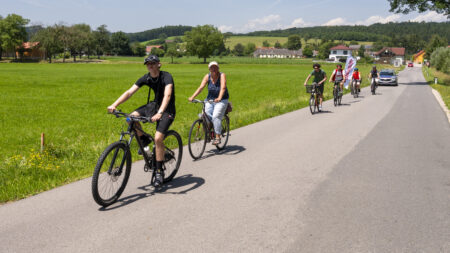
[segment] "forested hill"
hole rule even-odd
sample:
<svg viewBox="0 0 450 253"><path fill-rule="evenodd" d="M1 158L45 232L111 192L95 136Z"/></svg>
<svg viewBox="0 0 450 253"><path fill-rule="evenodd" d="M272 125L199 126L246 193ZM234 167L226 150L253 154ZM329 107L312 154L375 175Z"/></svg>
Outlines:
<svg viewBox="0 0 450 253"><path fill-rule="evenodd" d="M141 32L133 33L127 33L128 38L129 36L130 42L138 41L140 42L160 38L161 35L165 35L165 37L176 36L183 36L186 31L188 31L192 30L192 26L185 26L180 25L176 26L166 26Z"/></svg>
<svg viewBox="0 0 450 253"><path fill-rule="evenodd" d="M377 41L394 37L403 37L409 35L415 35L420 36L421 39L428 41L432 35L436 34L447 39L447 41L450 41L450 22L443 22L439 23L433 22L423 22L419 23L415 22L402 22L400 23L375 24L368 26L357 25L353 26L323 26L299 28L292 28L283 30L263 31L259 31L238 35L254 36L286 37L293 34L297 34L304 38L317 38L329 40L343 40L350 41L354 40L359 41Z"/></svg>

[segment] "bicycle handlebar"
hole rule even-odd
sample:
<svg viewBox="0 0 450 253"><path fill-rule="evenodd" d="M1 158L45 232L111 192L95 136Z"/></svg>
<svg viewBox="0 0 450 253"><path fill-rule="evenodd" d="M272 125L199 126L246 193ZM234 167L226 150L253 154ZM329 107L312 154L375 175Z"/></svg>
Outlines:
<svg viewBox="0 0 450 253"><path fill-rule="evenodd" d="M113 114L117 117L115 118L126 117L128 120L128 118L134 121L139 121L144 123L148 122L150 123L154 123L151 121L151 117L135 116L122 112L119 110L115 110L109 114Z"/></svg>
<svg viewBox="0 0 450 253"><path fill-rule="evenodd" d="M210 103L214 103L214 100L208 100L205 102L206 101L195 99L194 99L190 102L195 103L201 103L205 104L207 102Z"/></svg>

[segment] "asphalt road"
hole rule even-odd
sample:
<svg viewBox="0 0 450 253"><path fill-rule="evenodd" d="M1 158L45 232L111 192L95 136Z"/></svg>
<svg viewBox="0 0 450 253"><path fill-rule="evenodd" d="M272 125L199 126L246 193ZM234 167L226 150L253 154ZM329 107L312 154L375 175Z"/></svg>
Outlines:
<svg viewBox="0 0 450 253"><path fill-rule="evenodd" d="M101 208L93 201L90 190L90 178L19 201L0 206L0 252L450 252L450 125L423 78L420 68L408 68L400 74L400 85L396 87L380 87L374 97L366 87L358 100L344 95L342 107L334 107L331 102L324 103L324 113L312 116L306 108L232 131L228 149L219 154L209 144L203 160L192 161L185 146L183 161L177 177L157 193L148 184L150 175L143 173L143 162L135 163L126 189L119 202L105 209Z"/></svg>

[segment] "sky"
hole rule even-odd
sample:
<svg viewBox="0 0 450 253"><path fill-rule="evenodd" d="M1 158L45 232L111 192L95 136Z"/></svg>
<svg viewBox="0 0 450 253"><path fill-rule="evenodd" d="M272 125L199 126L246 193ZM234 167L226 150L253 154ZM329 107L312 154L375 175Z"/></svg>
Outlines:
<svg viewBox="0 0 450 253"><path fill-rule="evenodd" d="M388 0L323 0L231 0L225 1L207 0L162 0L158 1L150 0L39 0L0 0L0 15L5 17L12 12L30 20L30 24L37 24L47 26L62 23L68 25L83 23L89 24L93 30L103 24L107 25L107 29L112 32L122 31L127 33L143 31L168 25L186 25L193 26L209 24L213 25L223 32L244 33L254 31L284 29L294 27L304 27L330 25L369 25L375 23L380 23L410 21L440 22L449 21L446 16L432 12L419 13L414 12L407 15L391 13Z"/></svg>

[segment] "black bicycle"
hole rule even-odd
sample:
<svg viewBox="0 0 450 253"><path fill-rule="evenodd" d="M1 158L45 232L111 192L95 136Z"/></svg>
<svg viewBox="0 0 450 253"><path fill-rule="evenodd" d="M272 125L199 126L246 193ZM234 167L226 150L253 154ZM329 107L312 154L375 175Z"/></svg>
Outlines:
<svg viewBox="0 0 450 253"><path fill-rule="evenodd" d="M205 108L206 103L211 103L214 101L205 101L194 99L191 103L202 103L202 113L198 114L199 118L195 120L190 129L188 143L189 152L193 159L199 159L202 155L205 149L206 143L210 142L215 139L215 134L213 124L210 118L206 115ZM221 137L221 143L215 146L219 150L223 150L228 142L229 134L229 126L228 107L227 110L221 121L222 126Z"/></svg>
<svg viewBox="0 0 450 253"><path fill-rule="evenodd" d="M316 83L312 83L311 85L306 85L306 92L311 94L309 101L309 105L311 113L314 114L318 112L320 112L320 106L319 108L320 102L320 92L318 88L320 86Z"/></svg>
<svg viewBox="0 0 450 253"><path fill-rule="evenodd" d="M333 92L334 100L334 106L341 105L341 102L343 94L341 92L340 85L340 81L335 81L334 84Z"/></svg>
<svg viewBox="0 0 450 253"><path fill-rule="evenodd" d="M105 207L115 203L123 192L128 181L131 170L132 161L130 147L133 138L137 136L137 130L141 131L145 136L151 140L148 150L144 148L140 138L136 138L139 148L142 153L145 162L144 169L145 172L150 172L152 176L150 182L153 186L155 180L156 170L156 159L154 141L153 137L139 128L137 122L151 122L150 117L137 117L118 111L112 112L117 118L122 117L126 117L128 124L127 132L122 130L119 141L110 144L102 153L99 158L94 171L92 181L92 192L94 200L100 205ZM166 134L164 138L165 151L162 177L164 183L168 182L173 179L177 172L181 163L183 147L180 135L175 130L169 130ZM124 136L129 136L128 140Z"/></svg>

